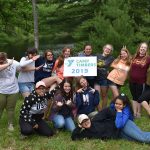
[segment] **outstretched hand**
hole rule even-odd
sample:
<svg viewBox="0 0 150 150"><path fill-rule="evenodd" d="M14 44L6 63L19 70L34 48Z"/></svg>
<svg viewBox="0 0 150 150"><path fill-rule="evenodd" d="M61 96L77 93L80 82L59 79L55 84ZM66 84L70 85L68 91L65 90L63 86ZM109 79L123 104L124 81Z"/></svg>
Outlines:
<svg viewBox="0 0 150 150"><path fill-rule="evenodd" d="M39 65L41 66L35 67L35 69L36 71L41 69L44 65Z"/></svg>
<svg viewBox="0 0 150 150"><path fill-rule="evenodd" d="M71 100L67 100L66 103L66 105L70 106L72 102Z"/></svg>
<svg viewBox="0 0 150 150"><path fill-rule="evenodd" d="M83 89L81 88L77 90L77 93L82 93L83 91Z"/></svg>
<svg viewBox="0 0 150 150"><path fill-rule="evenodd" d="M13 56L13 60L12 58L8 64L11 65L13 64L14 58Z"/></svg>
<svg viewBox="0 0 150 150"><path fill-rule="evenodd" d="M35 61L41 56L39 55L37 55L33 57L32 60Z"/></svg>

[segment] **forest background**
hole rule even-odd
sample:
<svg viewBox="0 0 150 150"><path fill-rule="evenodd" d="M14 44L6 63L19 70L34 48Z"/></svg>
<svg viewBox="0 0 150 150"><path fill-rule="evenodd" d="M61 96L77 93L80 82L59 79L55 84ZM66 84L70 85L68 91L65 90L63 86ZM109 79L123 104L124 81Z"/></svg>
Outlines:
<svg viewBox="0 0 150 150"><path fill-rule="evenodd" d="M10 58L14 57L15 53L15 59L19 60L22 55L23 55L25 50L29 47L34 47L34 28L32 2L35 1L38 18L38 22L39 50L44 50L48 48L52 48L56 51L62 50L62 45L73 45L73 52L75 53L83 50L83 45L86 43L91 43L93 46L94 53L100 53L103 45L107 43L111 43L114 46L115 52L114 56L125 44L132 54L135 52L137 45L142 41L150 42L150 0L144 0L141 1L137 0L71 0L6 0L0 0L0 51L4 51L8 53Z"/></svg>
<svg viewBox="0 0 150 150"><path fill-rule="evenodd" d="M24 51L29 47L34 47L34 30L33 9L32 1L36 2L36 9L38 13L38 21L39 51L42 51L48 48L53 48L55 52L60 51L63 45L73 45L73 52L75 53L83 50L83 45L86 43L91 43L93 47L94 53L100 53L104 44L111 43L115 47L114 55L118 54L123 45L126 45L132 54L134 54L138 43L145 41L150 43L150 0L77 0L0 0L0 51L4 51L8 53L10 58L14 57L18 60L24 55ZM7 131L7 118L5 112L0 123L0 149L3 150L86 150L96 149L105 150L145 150L149 150L150 148L148 144L134 142L122 140L110 140L106 141L100 140L87 140L72 142L70 137L70 133L61 131L52 138L46 138L34 135L25 140L20 140L20 135L18 122L19 112L21 106L24 100L20 97L17 103L15 125L15 132L11 133ZM146 131L150 131L150 125L149 118L143 109L141 118L135 121L139 127ZM131 96L127 83L121 90L128 95Z"/></svg>

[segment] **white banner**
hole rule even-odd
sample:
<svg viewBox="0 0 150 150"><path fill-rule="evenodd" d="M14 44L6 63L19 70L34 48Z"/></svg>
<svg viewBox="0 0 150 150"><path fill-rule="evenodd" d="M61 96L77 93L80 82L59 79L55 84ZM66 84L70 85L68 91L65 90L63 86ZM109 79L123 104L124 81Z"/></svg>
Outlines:
<svg viewBox="0 0 150 150"><path fill-rule="evenodd" d="M63 75L64 77L69 76L82 76L80 75L87 76L97 76L97 57L91 56L93 57L70 57L65 59L64 62L64 73Z"/></svg>

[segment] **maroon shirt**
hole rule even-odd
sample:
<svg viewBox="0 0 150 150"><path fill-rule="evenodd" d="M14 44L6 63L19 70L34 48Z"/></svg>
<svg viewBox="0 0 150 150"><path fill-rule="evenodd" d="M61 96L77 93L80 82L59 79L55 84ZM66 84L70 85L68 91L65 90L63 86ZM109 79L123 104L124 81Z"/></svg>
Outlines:
<svg viewBox="0 0 150 150"><path fill-rule="evenodd" d="M146 82L146 78L147 70L150 64L150 59L149 55L146 59L147 60L143 59L145 57L141 57L139 56L137 57L133 60L133 61L131 65L130 72L130 82L135 83L142 84Z"/></svg>

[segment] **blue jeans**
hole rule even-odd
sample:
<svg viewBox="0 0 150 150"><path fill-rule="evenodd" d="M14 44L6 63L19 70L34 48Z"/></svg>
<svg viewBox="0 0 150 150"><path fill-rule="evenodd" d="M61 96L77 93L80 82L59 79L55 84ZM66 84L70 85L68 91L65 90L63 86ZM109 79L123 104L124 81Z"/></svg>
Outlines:
<svg viewBox="0 0 150 150"><path fill-rule="evenodd" d="M133 140L146 143L150 143L150 132L145 132L143 131L138 127L136 125L133 121L129 120L128 120L121 132L121 137L129 140Z"/></svg>
<svg viewBox="0 0 150 150"><path fill-rule="evenodd" d="M55 128L63 128L64 127L68 130L72 132L75 128L75 125L73 119L70 117L65 118L61 115L58 114L54 115L54 116L52 120L54 123Z"/></svg>
<svg viewBox="0 0 150 150"><path fill-rule="evenodd" d="M32 82L26 82L24 83L18 83L19 87L19 91L22 93L26 93L27 92L31 93L34 88L34 83Z"/></svg>

